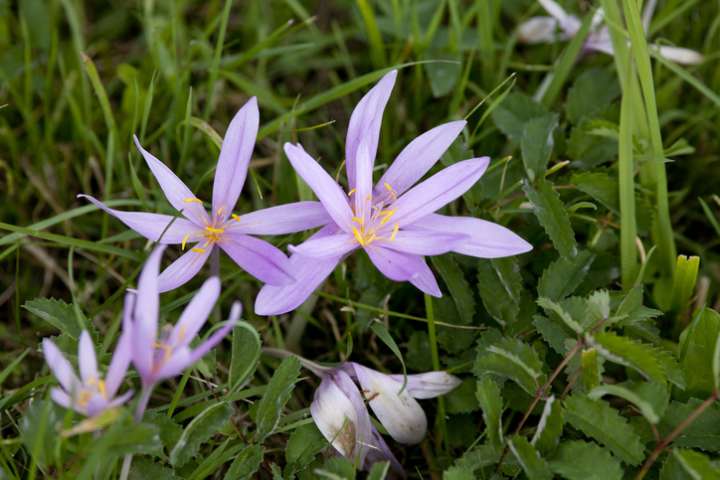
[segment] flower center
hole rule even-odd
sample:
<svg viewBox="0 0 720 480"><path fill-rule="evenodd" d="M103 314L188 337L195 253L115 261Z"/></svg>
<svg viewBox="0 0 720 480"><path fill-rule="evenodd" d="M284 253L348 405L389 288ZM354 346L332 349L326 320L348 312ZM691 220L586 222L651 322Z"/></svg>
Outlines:
<svg viewBox="0 0 720 480"><path fill-rule="evenodd" d="M356 209L353 203L351 207L355 216L352 217L352 222L357 225L352 228L354 238L360 245L364 247L369 245L376 240L384 239L394 241L399 229L399 224L395 223L390 231L385 231L385 236L381 235L381 230L387 230L385 226L389 223L396 212L396 209L390 208L385 208L386 201L384 198L373 205L373 197L371 193L364 201L370 204L370 209L364 208ZM391 204L397 198L396 192L390 184L386 183L384 185L389 194ZM356 193L354 188L348 193L349 197ZM369 210L369 216L365 213Z"/></svg>
<svg viewBox="0 0 720 480"><path fill-rule="evenodd" d="M87 381L83 388L81 388L77 395L76 402L81 408L86 408L92 398L97 392L104 400L108 400L105 381L93 377Z"/></svg>

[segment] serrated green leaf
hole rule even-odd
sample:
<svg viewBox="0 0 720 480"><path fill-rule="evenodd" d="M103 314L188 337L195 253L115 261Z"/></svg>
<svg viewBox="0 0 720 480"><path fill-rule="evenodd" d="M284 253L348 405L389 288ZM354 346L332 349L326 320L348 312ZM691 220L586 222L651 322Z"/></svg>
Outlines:
<svg viewBox="0 0 720 480"><path fill-rule="evenodd" d="M478 261L478 289L484 306L488 313L503 326L516 322L520 309L522 290L522 281L517 260L513 258L508 258L488 261Z"/></svg>
<svg viewBox="0 0 720 480"><path fill-rule="evenodd" d="M26 302L22 307L40 318L59 330L60 332L68 335L74 339L78 339L81 332L81 327L74 310L73 306L61 300L50 298L37 298Z"/></svg>
<svg viewBox="0 0 720 480"><path fill-rule="evenodd" d="M460 385L445 396L446 399L447 411L453 414L468 413L478 410L479 406L476 396L476 382L471 379L464 379Z"/></svg>
<svg viewBox="0 0 720 480"><path fill-rule="evenodd" d="M625 386L619 384L617 385L604 385L596 387L588 393L588 397L594 400L600 399L606 395L612 395L620 397L636 406L642 415L652 424L657 424L660 420L661 413L657 412L654 405L636 392ZM661 387L664 393L667 389L663 385L657 384L651 384ZM667 399L667 395L664 397Z"/></svg>
<svg viewBox="0 0 720 480"><path fill-rule="evenodd" d="M553 452L556 448L560 440L562 434L564 421L564 415L561 403L555 399L552 394L546 401L539 421L531 442L540 452L547 453Z"/></svg>
<svg viewBox="0 0 720 480"><path fill-rule="evenodd" d="M554 350L560 355L564 355L567 351L566 340L574 338L574 333L568 328L563 325L559 322L550 319L541 315L535 315L533 318L533 324L543 338L550 346Z"/></svg>
<svg viewBox="0 0 720 480"><path fill-rule="evenodd" d="M525 125L531 119L548 113L544 107L526 95L518 92L510 92L505 98L493 111L491 115L494 122L499 129L512 140L518 144L521 140Z"/></svg>
<svg viewBox="0 0 720 480"><path fill-rule="evenodd" d="M169 457L171 465L181 467L197 454L201 445L217 433L229 420L232 414L233 409L227 402L220 402L211 405L205 409L192 420L187 426L171 451Z"/></svg>
<svg viewBox="0 0 720 480"><path fill-rule="evenodd" d="M493 465L498 462L501 451L490 445L484 444L474 448L466 453L456 461L454 465L443 474L443 480L474 480L477 478L474 473L478 469Z"/></svg>
<svg viewBox="0 0 720 480"><path fill-rule="evenodd" d="M613 100L619 96L620 90L617 80L617 76L606 69L592 68L580 74L568 91L565 107L568 119L572 123L576 123L583 118L592 117L606 110Z"/></svg>
<svg viewBox="0 0 720 480"><path fill-rule="evenodd" d="M532 205L533 211L535 215L560 255L567 258L575 257L578 252L574 232L571 225L567 211L558 194L554 190L549 182L539 178L536 189L529 183L524 184L523 189Z"/></svg>
<svg viewBox="0 0 720 480"><path fill-rule="evenodd" d="M720 480L720 470L712 463L708 457L696 451L685 449L673 449L672 455L685 472L694 480Z"/></svg>
<svg viewBox="0 0 720 480"><path fill-rule="evenodd" d="M547 463L535 448L529 443L525 437L517 435L508 441L508 446L510 450L515 457L529 479L539 479L537 480L551 479L553 475Z"/></svg>
<svg viewBox="0 0 720 480"><path fill-rule="evenodd" d="M274 431L281 417L284 408L291 395L300 372L300 364L297 358L293 356L284 359L273 375L261 399L258 404L256 416L255 420L257 429L256 434L256 438L260 441L264 439Z"/></svg>
<svg viewBox="0 0 720 480"><path fill-rule="evenodd" d="M584 279L588 273L596 256L585 250L579 252L574 258L567 258L561 257L551 264L548 268L544 270L538 284L538 296L549 298L554 301L558 301L573 293Z"/></svg>
<svg viewBox="0 0 720 480"><path fill-rule="evenodd" d="M489 373L509 379L516 383L528 393L533 396L544 380L544 375L542 371L542 364L533 348L517 339L502 338L488 346L480 346L474 367L474 372L479 378Z"/></svg>
<svg viewBox="0 0 720 480"><path fill-rule="evenodd" d="M581 375L580 382L585 392L589 391L599 385L601 380L601 368L597 352L597 349L592 348L582 350L580 359L581 367Z"/></svg>
<svg viewBox="0 0 720 480"><path fill-rule="evenodd" d="M578 334L582 334L584 330L582 326L572 318L570 314L564 310L561 306L548 298L540 297L537 301L538 305L544 309L548 313L552 312L571 330Z"/></svg>
<svg viewBox="0 0 720 480"><path fill-rule="evenodd" d="M541 178L544 176L554 145L553 133L558 123L558 116L553 113L533 118L525 123L521 139L521 153L527 176L530 182L534 182L536 178Z"/></svg>
<svg viewBox="0 0 720 480"><path fill-rule="evenodd" d="M720 334L720 314L709 308L704 308L697 313L690 324L680 336L680 360L687 384L687 389L689 393L704 397L709 395L714 388L713 365L715 354L716 341Z"/></svg>
<svg viewBox="0 0 720 480"><path fill-rule="evenodd" d="M624 477L620 463L607 451L593 443L581 441L568 441L561 444L556 455L550 463L551 470L568 480L620 480Z"/></svg>
<svg viewBox="0 0 720 480"><path fill-rule="evenodd" d="M308 466L314 460L316 455L326 447L327 443L322 434L314 423L312 423L296 428L290 435L288 439L285 451L285 456L288 466L292 466L293 470L299 470Z"/></svg>
<svg viewBox="0 0 720 480"><path fill-rule="evenodd" d="M229 371L228 380L231 392L239 390L243 385L253 374L257 366L261 351L261 340L259 335L252 325L244 321L240 321L233 330L232 343L232 353Z"/></svg>
<svg viewBox="0 0 720 480"><path fill-rule="evenodd" d="M585 193L603 205L609 210L619 215L619 202L618 204L619 193L618 182L608 174L603 172L583 172L574 174L571 178L571 182L579 190Z"/></svg>
<svg viewBox="0 0 720 480"><path fill-rule="evenodd" d="M720 408L714 405L705 410L696 420L686 427L672 444L677 447L696 448L712 452L720 452ZM692 398L686 403L672 401L666 411L658 427L661 436L667 435L682 422L702 403L702 399Z"/></svg>
<svg viewBox="0 0 720 480"><path fill-rule="evenodd" d="M470 287L466 280L463 272L452 256L448 255L431 257L431 262L442 278L448 289L457 309L462 324L472 324L476 309L475 300Z"/></svg>
<svg viewBox="0 0 720 480"><path fill-rule="evenodd" d="M594 346L598 349L598 353L609 361L615 363L631 368L635 370L647 378L663 383L667 382L667 377L662 363L659 357L659 351L654 346L637 341L628 337L618 335L611 332L599 332L594 337Z"/></svg>
<svg viewBox="0 0 720 480"><path fill-rule="evenodd" d="M500 389L496 382L487 376L477 382L476 397L482 410L488 440L490 445L499 450L503 443L503 431L502 422L503 404Z"/></svg>
<svg viewBox="0 0 720 480"><path fill-rule="evenodd" d="M573 394L564 401L565 415L566 420L574 427L607 447L618 457L630 465L636 465L643 461L645 450L640 438L624 417L623 417L606 402L599 400L593 400L583 395Z"/></svg>
<svg viewBox="0 0 720 480"><path fill-rule="evenodd" d="M264 455L263 446L255 444L247 447L234 459L224 478L227 480L239 480L252 478L259 468L262 462Z"/></svg>

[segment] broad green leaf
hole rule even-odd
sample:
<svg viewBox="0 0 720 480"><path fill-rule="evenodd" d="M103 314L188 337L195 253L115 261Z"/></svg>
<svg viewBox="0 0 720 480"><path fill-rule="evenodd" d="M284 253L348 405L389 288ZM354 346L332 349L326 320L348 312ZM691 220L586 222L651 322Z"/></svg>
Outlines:
<svg viewBox="0 0 720 480"><path fill-rule="evenodd" d="M570 314L566 311L558 304L547 298L541 297L537 300L538 305L544 309L545 309L546 313L553 313L569 328L577 334L582 334L584 330L582 326L572 318Z"/></svg>
<svg viewBox="0 0 720 480"><path fill-rule="evenodd" d="M644 460L644 447L639 436L625 419L614 409L608 403L601 400L593 400L580 394L575 394L564 400L565 414L566 421L577 429L609 448L615 455L630 465L636 465Z"/></svg>
<svg viewBox="0 0 720 480"><path fill-rule="evenodd" d="M629 290L618 306L614 316L619 324L624 325L633 325L638 324L647 320L653 319L663 314L663 312L659 310L648 308L643 305L643 285L637 285Z"/></svg>
<svg viewBox="0 0 720 480"><path fill-rule="evenodd" d="M696 448L711 452L720 452L720 409L716 404L705 410L705 411L683 430L672 444L676 447ZM666 411L658 427L661 436L667 435L689 416L704 400L693 398L685 403L672 401Z"/></svg>
<svg viewBox="0 0 720 480"><path fill-rule="evenodd" d="M680 362L686 379L687 389L689 393L704 397L711 393L715 384L713 373L713 367L717 340L720 335L720 314L709 308L704 308L697 313L690 324L680 336Z"/></svg>
<svg viewBox="0 0 720 480"><path fill-rule="evenodd" d="M606 450L593 443L576 440L561 443L557 454L550 463L551 470L567 480L620 480L624 477L620 462Z"/></svg>
<svg viewBox="0 0 720 480"><path fill-rule="evenodd" d="M599 385L601 380L601 368L597 352L597 349L592 348L582 350L580 359L581 361L581 375L580 382L585 392L589 391Z"/></svg>
<svg viewBox="0 0 720 480"><path fill-rule="evenodd" d="M517 435L508 441L508 447L518 462L529 479L536 479L540 480L551 479L553 476L547 463L535 448L529 443L525 437Z"/></svg>
<svg viewBox="0 0 720 480"><path fill-rule="evenodd" d="M273 375L261 399L258 404L255 421L257 429L256 433L256 437L259 441L264 439L274 431L281 417L284 408L291 395L300 372L300 364L297 358L292 356L284 359Z"/></svg>
<svg viewBox="0 0 720 480"><path fill-rule="evenodd" d="M476 396L476 382L470 378L464 380L460 385L445 396L445 400L447 407L447 411L452 414L471 413L479 408L478 400Z"/></svg>
<svg viewBox="0 0 720 480"><path fill-rule="evenodd" d="M533 315L533 324L542 337L544 341L548 343L551 348L561 355L564 355L567 351L567 340L575 339L576 335L573 332L558 321L539 315Z"/></svg>
<svg viewBox="0 0 720 480"><path fill-rule="evenodd" d="M247 447L235 458L224 477L227 480L251 479L261 465L264 455L264 451L261 445L254 444Z"/></svg>
<svg viewBox="0 0 720 480"><path fill-rule="evenodd" d="M531 119L544 115L548 113L546 109L526 95L518 92L512 92L506 96L504 100L494 109L491 115L494 122L499 129L512 140L518 144L521 140L525 125Z"/></svg>
<svg viewBox="0 0 720 480"><path fill-rule="evenodd" d="M536 178L542 178L544 175L553 150L554 144L553 134L558 124L558 116L555 114L548 114L542 116L536 117L525 123L521 140L521 153L527 176L530 182L534 182Z"/></svg>
<svg viewBox="0 0 720 480"><path fill-rule="evenodd" d="M145 456L134 458L132 464L129 477L129 480L144 480L148 479L157 480L182 480L182 477L176 475L172 469L159 463L156 463L151 459Z"/></svg>
<svg viewBox="0 0 720 480"><path fill-rule="evenodd" d="M502 423L503 403L499 386L494 380L486 376L479 380L477 384L476 396L482 410L484 423L489 444L499 450L503 443L503 428Z"/></svg>
<svg viewBox="0 0 720 480"><path fill-rule="evenodd" d="M539 296L548 298L552 300L557 301L573 293L584 279L589 271L592 264L595 258L594 254L584 250L579 252L575 257L571 258L560 257L547 268L543 272L538 284L538 292Z"/></svg>
<svg viewBox="0 0 720 480"><path fill-rule="evenodd" d="M490 315L503 326L516 322L520 309L522 289L522 280L517 260L513 258L485 261L478 261L478 288L483 304Z"/></svg>
<svg viewBox="0 0 720 480"><path fill-rule="evenodd" d="M487 346L480 345L474 367L474 372L479 378L489 373L510 379L517 384L530 395L534 395L544 380L544 375L542 371L542 365L534 349L516 338L501 338Z"/></svg>
<svg viewBox="0 0 720 480"><path fill-rule="evenodd" d="M383 462L376 462L371 468L369 474L368 472L367 480L385 480L389 474L390 468L390 461L385 461Z"/></svg>
<svg viewBox="0 0 720 480"><path fill-rule="evenodd" d="M589 398L595 400L599 399L606 395L613 395L622 398L636 406L642 415L652 424L657 424L660 420L660 413L657 412L653 404L634 391L620 384L618 385L604 385L596 387L587 394ZM665 391L667 389L662 385L656 383L651 385L657 385Z"/></svg>
<svg viewBox="0 0 720 480"><path fill-rule="evenodd" d="M462 270L452 256L448 255L431 257L431 262L444 281L454 302L463 324L472 324L476 308L474 296Z"/></svg>
<svg viewBox="0 0 720 480"><path fill-rule="evenodd" d="M695 289L700 261L699 256L692 256L678 255L675 270L673 274L672 300L669 306L673 311L682 311L687 308Z"/></svg>
<svg viewBox="0 0 720 480"><path fill-rule="evenodd" d="M569 258L575 257L578 253L575 235L570 222L568 214L559 196L548 181L539 178L536 188L528 183L524 184L523 189L532 205L533 211L535 215L555 247L562 257Z"/></svg>
<svg viewBox="0 0 720 480"><path fill-rule="evenodd" d="M547 453L553 452L556 448L560 440L563 430L564 416L561 403L555 399L555 397L551 395L546 401L539 421L531 442L540 452Z"/></svg>
<svg viewBox="0 0 720 480"><path fill-rule="evenodd" d="M685 472L694 480L720 480L720 469L706 456L696 451L685 449L673 449L672 455Z"/></svg>
<svg viewBox="0 0 720 480"><path fill-rule="evenodd" d="M584 117L592 117L601 113L620 95L620 89L617 80L617 76L606 69L598 68L591 68L580 74L568 91L565 107L568 119L571 123L576 123Z"/></svg>
<svg viewBox="0 0 720 480"><path fill-rule="evenodd" d="M651 345L624 336L620 336L611 332L598 332L594 337L594 345L597 349L599 354L611 362L623 365L635 370L647 378L663 383L667 382L667 376L661 360L659 358L659 349Z"/></svg>
<svg viewBox="0 0 720 480"><path fill-rule="evenodd" d="M165 413L151 411L146 413L144 416L143 421L154 425L158 428L161 441L164 447L170 450L176 445L183 432L183 428L171 417L170 417Z"/></svg>
<svg viewBox="0 0 720 480"><path fill-rule="evenodd" d="M187 426L170 453L169 457L171 465L181 467L197 454L201 445L211 438L229 421L233 411L232 407L226 402L220 402L211 405L204 410L194 418Z"/></svg>
<svg viewBox="0 0 720 480"><path fill-rule="evenodd" d="M462 68L460 57L456 56L448 58L450 56L446 53L435 53L430 52L428 58L433 60L448 59L444 61L435 61L424 63L423 66L429 80L432 93L435 98L441 97L446 95L452 91L456 84L460 75Z"/></svg>
<svg viewBox="0 0 720 480"><path fill-rule="evenodd" d="M240 321L233 330L232 345L232 355L229 370L229 383L231 392L237 391L251 376L256 368L261 351L261 339L254 327L250 324L244 321Z"/></svg>
<svg viewBox="0 0 720 480"><path fill-rule="evenodd" d="M81 325L76 316L73 306L61 300L50 298L37 298L26 302L22 307L40 318L59 330L60 332L68 335L74 339L78 339L81 332Z"/></svg>
<svg viewBox="0 0 720 480"><path fill-rule="evenodd" d="M327 442L314 423L310 423L299 427L291 433L288 439L285 450L285 458L289 467L295 470L300 470L310 465L318 453L327 447Z"/></svg>
<svg viewBox="0 0 720 480"><path fill-rule="evenodd" d="M619 213L619 206L618 202L619 194L619 190L617 180L606 173L602 172L583 172L572 175L571 180L577 189L587 194L610 210L615 213Z"/></svg>
<svg viewBox="0 0 720 480"><path fill-rule="evenodd" d="M321 467L314 470L316 477L329 480L354 480L356 477L356 469L354 464L347 458L340 456L335 456L327 459Z"/></svg>
<svg viewBox="0 0 720 480"><path fill-rule="evenodd" d="M490 445L484 444L474 448L466 453L456 461L454 465L443 474L443 480L474 480L478 477L474 474L476 470L496 464L499 460L501 451Z"/></svg>

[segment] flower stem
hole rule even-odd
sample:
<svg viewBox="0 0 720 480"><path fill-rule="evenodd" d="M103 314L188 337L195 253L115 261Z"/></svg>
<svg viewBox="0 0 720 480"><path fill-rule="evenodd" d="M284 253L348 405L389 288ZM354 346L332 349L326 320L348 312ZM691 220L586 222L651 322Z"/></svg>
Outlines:
<svg viewBox="0 0 720 480"><path fill-rule="evenodd" d="M429 341L432 365L434 370L439 371L440 365L436 333L436 324L434 316L433 303L431 295L425 294L425 307L428 324L428 337ZM447 446L447 439L445 419L445 409L444 398L440 397L438 400L438 410L436 422L438 429L438 435L435 442L437 448L442 440Z"/></svg>
<svg viewBox="0 0 720 480"><path fill-rule="evenodd" d="M142 391L135 410L134 418L137 423L141 422L152 392L152 386L147 387L143 387ZM131 467L133 455L129 454L124 457L119 480L127 480Z"/></svg>

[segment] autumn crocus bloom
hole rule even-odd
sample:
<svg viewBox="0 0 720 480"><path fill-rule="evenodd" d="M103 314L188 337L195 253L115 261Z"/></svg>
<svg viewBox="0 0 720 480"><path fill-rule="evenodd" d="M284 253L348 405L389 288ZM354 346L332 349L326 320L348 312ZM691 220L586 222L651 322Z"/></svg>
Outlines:
<svg viewBox="0 0 720 480"><path fill-rule="evenodd" d="M408 281L424 292L434 296L442 296L437 282L424 257L452 251L483 258L496 258L522 253L532 249L529 244L505 227L476 218L447 216L434 213L469 190L484 173L489 163L488 156L459 162L442 170L420 184L415 185L433 166L462 130L467 122L457 121L438 126L418 137L405 147L377 183L373 184L373 172L383 112L396 78L396 71L391 71L359 102L351 117L346 140L346 164L348 187L347 192L299 145L285 144L285 152L294 168L316 194L332 221L308 240L291 249L294 253L290 260L290 269L297 282L284 286L265 285L256 299L255 312L262 315L280 314L296 308L311 294L345 256L354 250L363 249L377 268L387 277L395 281Z"/></svg>
<svg viewBox="0 0 720 480"><path fill-rule="evenodd" d="M537 0L550 15L533 17L521 24L518 28L518 38L521 42L530 44L545 43L552 43L572 39L580 29L581 22L579 18L566 12L559 4L552 0ZM603 17L603 10L599 9L592 21L592 29L585 41L584 46L585 50L602 52L610 55L614 53L608 26L600 27ZM697 64L703 61L703 56L698 52L685 48L654 44L650 45L664 58L682 64ZM656 4L656 0L647 0L642 19L644 30L648 32L651 20Z"/></svg>
<svg viewBox="0 0 720 480"><path fill-rule="evenodd" d="M320 226L330 221L319 202L310 201L287 204L240 215L232 213L245 181L259 125L259 113L256 99L252 97L236 114L229 126L222 144L214 179L211 212L207 212L201 200L164 164L141 146L136 136L135 144L147 163L169 202L182 215L178 217L153 213L119 211L108 207L101 202L87 195L79 195L120 220L133 230L150 240L166 244L180 244L185 253L161 273L158 289L162 292L174 289L190 280L202 267L215 247L221 248L242 268L263 282L275 285L289 284L294 280L288 272L288 259L281 251L269 243L251 235L274 235L291 233Z"/></svg>
<svg viewBox="0 0 720 480"><path fill-rule="evenodd" d="M310 409L312 417L321 432L340 454L354 461L363 469L369 469L375 462L388 460L397 472L402 473L401 466L371 422L365 401L369 405L376 417L395 441L408 445L417 444L424 438L427 430L427 421L424 411L416 399L433 398L449 392L460 384L459 379L445 372L436 371L422 374L409 375L403 389L403 375L388 375L349 361L334 369L316 373L322 376L321 384L316 391Z"/></svg>
<svg viewBox="0 0 720 480"><path fill-rule="evenodd" d="M82 331L79 341L78 361L80 374L80 378L77 377L71 365L54 343L48 339L43 340L42 345L45 358L48 365L60 384L62 388L52 387L51 396L55 402L67 408L71 408L85 416L92 417L97 415L108 409L122 405L131 397L133 392L129 391L119 396L115 396L129 367L131 345L129 336L124 331L118 342L106 375L104 379L100 376L94 347L90 336L87 331Z"/></svg>
<svg viewBox="0 0 720 480"><path fill-rule="evenodd" d="M175 326L167 326L158 332L159 302L158 276L161 257L165 246L159 246L153 251L142 270L138 284L136 301L132 309L130 327L132 342L132 361L142 380L144 394L149 391L153 386L164 379L176 376L199 360L225 337L239 319L241 312L241 306L238 302L233 305L228 322L195 348L191 350L190 343L198 334L209 315L220 293L220 283L218 277L212 277L206 281L184 310Z"/></svg>

